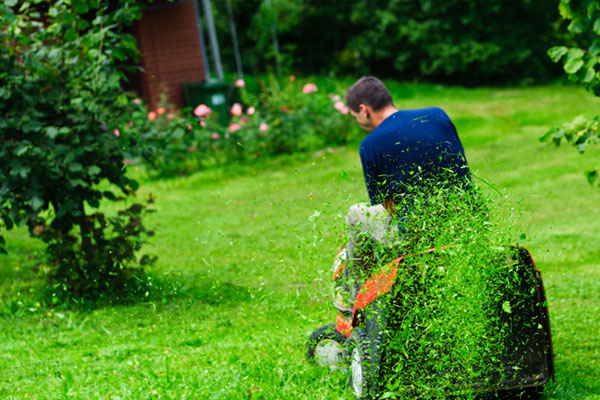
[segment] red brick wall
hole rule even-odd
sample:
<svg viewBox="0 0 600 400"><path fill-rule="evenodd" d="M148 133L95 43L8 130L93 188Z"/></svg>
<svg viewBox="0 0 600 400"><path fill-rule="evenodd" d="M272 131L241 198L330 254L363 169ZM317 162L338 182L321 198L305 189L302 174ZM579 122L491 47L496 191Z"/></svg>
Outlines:
<svg viewBox="0 0 600 400"><path fill-rule="evenodd" d="M136 34L141 55L141 65L145 70L141 76L143 95L151 108L157 108L160 93L168 89L169 103L179 108L183 105L183 97L180 85L186 82L205 81L204 66L197 28L196 11L193 0L184 0L179 2L171 3L156 2L145 11L142 18L136 25Z"/></svg>

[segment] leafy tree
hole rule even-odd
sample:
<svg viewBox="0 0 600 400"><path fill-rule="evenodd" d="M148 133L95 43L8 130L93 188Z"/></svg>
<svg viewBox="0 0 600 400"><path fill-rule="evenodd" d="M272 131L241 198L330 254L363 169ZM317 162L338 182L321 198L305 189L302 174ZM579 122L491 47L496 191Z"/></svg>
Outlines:
<svg viewBox="0 0 600 400"><path fill-rule="evenodd" d="M429 79L470 84L543 79L561 74L547 58L546 49L563 34L556 28L560 23L556 0L495 0L491 1L453 0L428 0L424 1L402 0L373 1L365 0L303 0L299 1L273 0L268 8L260 0L232 0L242 50L244 63L259 70L266 65L273 65L270 26L275 22L285 65L305 73L338 73L358 75L373 74L385 76L402 76L404 80L423 76ZM216 15L225 62L232 59L224 2L218 2Z"/></svg>
<svg viewBox="0 0 600 400"><path fill-rule="evenodd" d="M133 195L139 184L127 176L123 160L137 156L136 135L121 135L119 126L124 125L132 106L132 97L121 90L120 82L124 77L124 68L121 64L137 56L136 40L124 31L129 24L141 17L141 7L136 1L124 0L115 1L93 0L24 1L6 0L0 6L0 143L0 216L3 227L27 226L31 234L39 237L47 243L51 269L49 276L54 303L67 298L97 298L108 293L117 294L128 289L135 268L131 267L145 230L140 220L144 205L135 204L109 218L96 210L103 199L114 201ZM147 255L141 259L142 264L151 260Z"/></svg>
<svg viewBox="0 0 600 400"><path fill-rule="evenodd" d="M578 39L579 45L567 46L556 46L549 49L548 53L554 62L562 62L564 70L568 75L570 80L584 85L592 93L596 96L600 96L600 0L561 0L559 8L561 16L570 21L567 29ZM583 116L579 116L571 122L565 124L561 127L554 127L541 137L542 141L551 141L558 146L564 140L576 148L580 153L584 153L590 144L597 144L599 140L598 131L600 120L600 114L590 119ZM586 171L585 174L590 184L594 184L599 175L598 168L593 168Z"/></svg>
<svg viewBox="0 0 600 400"><path fill-rule="evenodd" d="M361 58L371 65L377 65L381 73L397 72L471 84L482 82L494 82L526 78L543 78L547 70L545 57L546 45L553 35L553 23L558 17L554 3L546 0L502 0L498 1L430 0L417 2L408 0L395 0L376 5L369 1L359 1L352 7L351 20L363 32L350 40L348 47L359 52Z"/></svg>

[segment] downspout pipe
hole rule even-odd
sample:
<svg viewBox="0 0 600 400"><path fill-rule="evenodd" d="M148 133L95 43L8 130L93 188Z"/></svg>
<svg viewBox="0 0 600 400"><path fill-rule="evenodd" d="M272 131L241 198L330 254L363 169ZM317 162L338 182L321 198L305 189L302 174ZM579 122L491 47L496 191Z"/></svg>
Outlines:
<svg viewBox="0 0 600 400"><path fill-rule="evenodd" d="M229 20L229 22L232 38L234 50L235 59L237 72L238 77L242 79L244 78L241 58L238 41L236 27L232 8L231 4L231 0L227 0L226 3Z"/></svg>
<svg viewBox="0 0 600 400"><path fill-rule="evenodd" d="M211 80L210 69L210 63L206 51L206 47L201 17L200 18L201 12L200 7L197 0L193 0L196 12L196 24L200 42L201 52L204 64L204 71L205 81Z"/></svg>
<svg viewBox="0 0 600 400"><path fill-rule="evenodd" d="M219 49L213 15L210 0L202 0L203 4L204 14L207 26L209 39L215 67L216 76L219 81L223 81L224 77L222 65L220 56Z"/></svg>

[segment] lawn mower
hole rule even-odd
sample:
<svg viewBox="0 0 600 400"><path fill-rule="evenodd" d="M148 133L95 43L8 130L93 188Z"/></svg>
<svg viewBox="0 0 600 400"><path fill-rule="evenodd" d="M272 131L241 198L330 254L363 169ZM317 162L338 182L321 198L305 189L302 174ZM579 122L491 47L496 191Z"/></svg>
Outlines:
<svg viewBox="0 0 600 400"><path fill-rule="evenodd" d="M449 248L434 249L403 256L383 265L366 280L349 307L334 297L334 306L339 311L335 322L324 326L313 332L307 343L307 358L315 364L349 373L349 385L357 400L385 398L452 398L468 393L477 398L541 398L544 384L554 377L554 366L548 309L541 274L528 250L520 246L506 246L495 251L499 255L494 260L494 275L484 292L495 294L490 298L486 316L492 330L497 331L497 335L479 332L480 337L471 341L489 349L481 358L493 366L489 371L476 367L470 369L471 376L464 379L455 378L464 371L451 371L453 364L448 362L435 371L425 371L419 376L431 382L446 382L442 387L433 387L429 397L416 389L410 374L403 374L398 361L436 365L438 360L448 360L443 347L429 350L427 354L418 351L418 346L427 346L426 341L413 341L411 353L407 355L406 345L394 346L388 343L395 333L408 331L418 325L411 325L404 317L407 313L407 304L414 307L414 298L428 296L426 285L415 288L414 275L423 283L423 265L435 266L434 271L442 270L448 254L460 255L460 250ZM337 255L333 269L334 286L341 278L347 263L346 251L342 249ZM419 337L425 339L432 324L428 324ZM421 360L414 360L415 354L420 354ZM412 279L411 287L404 285ZM456 365L462 361L455 357ZM389 387L394 387L396 391L388 391ZM456 294L447 296L452 300ZM442 331L437 337L444 337Z"/></svg>

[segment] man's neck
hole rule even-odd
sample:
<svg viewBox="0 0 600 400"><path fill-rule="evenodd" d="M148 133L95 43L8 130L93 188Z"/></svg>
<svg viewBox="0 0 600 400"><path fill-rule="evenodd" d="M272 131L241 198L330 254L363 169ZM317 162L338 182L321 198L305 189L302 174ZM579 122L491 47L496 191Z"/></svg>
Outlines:
<svg viewBox="0 0 600 400"><path fill-rule="evenodd" d="M373 112L371 115L371 118L375 127L375 128L381 124L384 120L393 114L398 111L394 106L389 106L377 112Z"/></svg>

